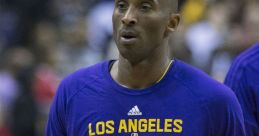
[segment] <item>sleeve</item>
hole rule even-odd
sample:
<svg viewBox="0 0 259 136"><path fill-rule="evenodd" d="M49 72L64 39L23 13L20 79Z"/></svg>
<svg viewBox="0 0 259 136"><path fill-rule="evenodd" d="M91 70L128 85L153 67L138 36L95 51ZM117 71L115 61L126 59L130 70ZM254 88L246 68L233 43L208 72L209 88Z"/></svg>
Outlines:
<svg viewBox="0 0 259 136"><path fill-rule="evenodd" d="M244 73L244 75L243 79L247 80L246 81L244 86L246 87L242 90L248 95L244 96L247 98L239 97L240 101L242 101L246 102L243 106L244 111L245 123L248 136L254 136L254 135L258 136L259 134L259 92L259 73L258 65L252 65L254 66L248 65Z"/></svg>
<svg viewBox="0 0 259 136"><path fill-rule="evenodd" d="M254 134L258 136L259 134L259 88L257 85L256 99L255 97L256 101L256 107L257 111L256 112L256 116L257 124L255 129L256 133ZM259 81L258 79L257 81Z"/></svg>
<svg viewBox="0 0 259 136"><path fill-rule="evenodd" d="M65 89L64 85L61 83L58 89L54 99L52 103L51 108L49 114L48 122L47 123L45 132L45 136L66 136L66 132L65 115L65 109L66 105Z"/></svg>
<svg viewBox="0 0 259 136"><path fill-rule="evenodd" d="M233 92L230 91L232 90L226 89L222 92L220 94L216 94L209 104L209 114L211 122L210 121L211 126L211 130L212 136L246 136L244 124L244 120L242 111L237 99Z"/></svg>
<svg viewBox="0 0 259 136"><path fill-rule="evenodd" d="M257 110L259 109L259 97L258 93L259 85L259 72L257 68L253 68L253 66L246 65L245 67L237 67L237 72L231 71L228 74L225 80L225 84L231 88L235 93L242 108L244 117L245 119L246 132L248 136L259 135L259 128L258 124L259 114ZM238 73L239 74L234 74L234 73Z"/></svg>

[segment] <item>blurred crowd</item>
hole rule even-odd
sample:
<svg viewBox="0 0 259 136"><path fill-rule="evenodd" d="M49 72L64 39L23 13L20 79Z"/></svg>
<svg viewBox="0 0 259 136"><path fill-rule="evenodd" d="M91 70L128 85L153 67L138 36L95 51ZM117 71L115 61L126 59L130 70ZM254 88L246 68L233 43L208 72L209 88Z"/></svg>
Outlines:
<svg viewBox="0 0 259 136"><path fill-rule="evenodd" d="M49 107L58 85L62 78L79 68L88 66L105 59L117 59L118 53L112 39L112 23L111 18L114 0L0 0L0 136L38 136L43 135L45 123L48 115ZM258 41L259 37L259 20L258 16L259 10L259 2L256 0L180 0L179 7L179 11L182 16L180 26L176 32L171 37L170 43L172 57L178 58L202 69L216 79L223 82L226 73L233 59L237 55L242 51Z"/></svg>

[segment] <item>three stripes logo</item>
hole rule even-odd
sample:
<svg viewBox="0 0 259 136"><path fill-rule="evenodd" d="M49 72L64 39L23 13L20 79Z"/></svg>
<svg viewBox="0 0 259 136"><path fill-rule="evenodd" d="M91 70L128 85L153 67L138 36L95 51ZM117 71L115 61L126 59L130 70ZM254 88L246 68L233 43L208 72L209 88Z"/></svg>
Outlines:
<svg viewBox="0 0 259 136"><path fill-rule="evenodd" d="M128 116L138 116L142 115L142 111L141 113L140 111L137 105L135 106L128 112Z"/></svg>
<svg viewBox="0 0 259 136"><path fill-rule="evenodd" d="M132 133L131 136L138 136L138 133Z"/></svg>

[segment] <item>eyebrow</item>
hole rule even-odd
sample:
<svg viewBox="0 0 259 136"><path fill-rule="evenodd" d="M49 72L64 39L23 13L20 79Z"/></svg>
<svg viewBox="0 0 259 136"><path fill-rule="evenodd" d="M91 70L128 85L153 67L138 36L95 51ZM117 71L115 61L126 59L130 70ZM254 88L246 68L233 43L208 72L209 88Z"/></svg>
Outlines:
<svg viewBox="0 0 259 136"><path fill-rule="evenodd" d="M158 0L144 0L142 1L147 1L153 3L157 5L158 4Z"/></svg>
<svg viewBox="0 0 259 136"><path fill-rule="evenodd" d="M158 1L156 0L151 0L155 3L158 3Z"/></svg>
<svg viewBox="0 0 259 136"><path fill-rule="evenodd" d="M148 0L146 1L150 1L155 3L158 3L158 1L156 0Z"/></svg>

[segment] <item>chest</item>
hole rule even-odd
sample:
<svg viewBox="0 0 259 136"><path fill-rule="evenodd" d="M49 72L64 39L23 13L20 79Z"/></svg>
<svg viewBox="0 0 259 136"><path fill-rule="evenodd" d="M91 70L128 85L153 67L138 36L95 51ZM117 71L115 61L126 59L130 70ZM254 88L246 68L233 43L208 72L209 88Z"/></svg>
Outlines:
<svg viewBox="0 0 259 136"><path fill-rule="evenodd" d="M129 96L112 94L98 93L88 94L80 93L69 103L67 110L67 118L68 126L67 131L69 135L91 136L100 135L111 135L134 136L156 136L189 135L193 133L197 134L201 136L208 131L203 127L209 124L207 115L197 101L189 98L184 99L180 99L176 97L163 94L150 95L144 96Z"/></svg>

